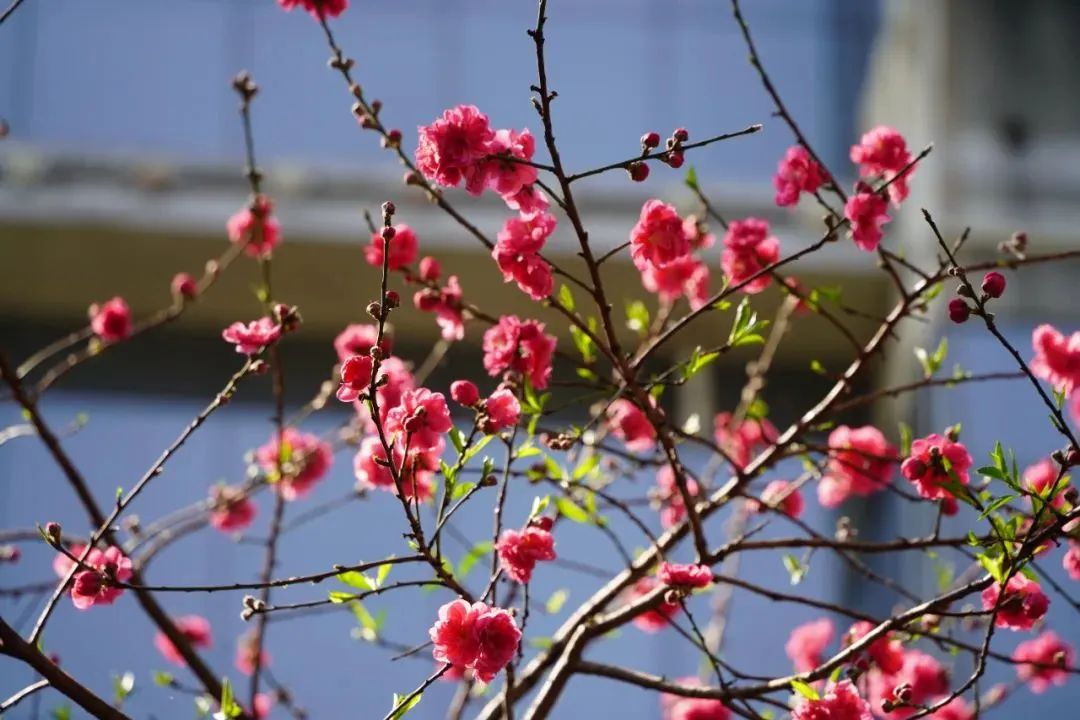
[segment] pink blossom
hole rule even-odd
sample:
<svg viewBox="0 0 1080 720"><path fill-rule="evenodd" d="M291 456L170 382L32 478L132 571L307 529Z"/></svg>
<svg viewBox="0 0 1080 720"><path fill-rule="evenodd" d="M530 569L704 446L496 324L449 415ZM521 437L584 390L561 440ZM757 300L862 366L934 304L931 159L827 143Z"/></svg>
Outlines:
<svg viewBox="0 0 1080 720"><path fill-rule="evenodd" d="M112 579L124 583L132 577L132 563L118 547L112 546L103 551L97 548L92 549L83 562L83 566L93 568L80 570L75 574L70 592L74 606L81 611L96 605L110 605L124 592L122 588L118 588L111 584Z"/></svg>
<svg viewBox="0 0 1080 720"><path fill-rule="evenodd" d="M956 697L949 701L946 705L927 716L928 720L974 720L975 716L974 712L969 703L961 697ZM931 699L927 704L932 706L944 700L947 696Z"/></svg>
<svg viewBox="0 0 1080 720"><path fill-rule="evenodd" d="M883 236L882 226L891 220L887 213L888 203L881 195L865 189L859 189L850 196L845 204L844 213L850 224L850 235L857 247L870 253L876 250Z"/></svg>
<svg viewBox="0 0 1080 720"><path fill-rule="evenodd" d="M905 170L912 158L902 135L893 128L885 126L877 126L863 135L859 144L852 147L850 153L851 160L859 166L860 176L864 178L876 177L886 182L892 181L888 189L890 197L897 207L909 194L907 183L914 170L914 166ZM903 171L903 176L897 176Z"/></svg>
<svg viewBox="0 0 1080 720"><path fill-rule="evenodd" d="M488 373L493 377L508 370L513 370L528 379L536 389L546 389L550 378L552 358L556 345L556 339L552 336L544 334L545 325L535 320L522 321L516 316L502 316L497 324L486 331L483 338L484 366Z"/></svg>
<svg viewBox="0 0 1080 720"><path fill-rule="evenodd" d="M336 393L337 399L343 402L355 402L361 394L369 390L372 378L374 359L369 355L358 355L349 358L342 364L340 372L341 383Z"/></svg>
<svg viewBox="0 0 1080 720"><path fill-rule="evenodd" d="M942 485L950 482L953 478L962 485L969 485L968 469L972 466L972 459L965 446L946 437L936 434L912 441L910 456L901 463L901 473L913 483L921 496L928 499L944 499L954 494Z"/></svg>
<svg viewBox="0 0 1080 720"><path fill-rule="evenodd" d="M444 395L424 388L417 388L403 393L400 403L389 411L386 420L386 432L405 439L408 452L427 452L441 447L443 434L449 431L453 426Z"/></svg>
<svg viewBox="0 0 1080 720"><path fill-rule="evenodd" d="M826 472L818 487L819 502L826 507L837 507L851 495L866 496L882 490L888 485L896 452L878 429L871 426L852 428L848 426L839 426L830 433L828 444L830 451Z"/></svg>
<svg viewBox="0 0 1080 720"><path fill-rule="evenodd" d="M825 181L827 175L804 147L797 145L789 148L779 163L776 173L773 178L773 184L776 191L775 201L778 206L784 207L795 206L798 202L800 193L804 192L812 194L818 190Z"/></svg>
<svg viewBox="0 0 1080 720"><path fill-rule="evenodd" d="M877 707L885 702L898 703L895 691L898 686L905 685L910 688L909 705L901 704L885 716L891 720L901 720L915 714L918 710L916 706L926 704L933 698L949 692L949 679L947 671L935 657L918 650L910 650L904 653L900 669L894 674L886 674L876 669L868 674L868 695Z"/></svg>
<svg viewBox="0 0 1080 720"><path fill-rule="evenodd" d="M489 154L489 147L495 136L487 117L473 105L461 105L447 110L429 126L419 128L419 141L415 156L417 167L426 178L442 186L458 186L464 178L469 192L475 195L481 194L485 186L481 161Z"/></svg>
<svg viewBox="0 0 1080 720"><path fill-rule="evenodd" d="M189 615L176 618L173 622L179 632L193 648L212 648L212 639L210 623L204 618L197 615ZM155 634L154 645L167 661L182 667L186 666L186 662L171 640L162 631Z"/></svg>
<svg viewBox="0 0 1080 720"><path fill-rule="evenodd" d="M254 710L253 714L256 720L259 720L268 716L273 706L273 700L267 693L258 693L255 698L254 703ZM347 0L342 0L342 2L347 2Z"/></svg>
<svg viewBox="0 0 1080 720"><path fill-rule="evenodd" d="M642 272L642 282L646 290L657 294L661 301L668 304L673 303L681 297L686 296L692 309L698 309L704 306L709 296L708 291L710 279L708 266L693 256L687 255L662 267L649 265Z"/></svg>
<svg viewBox="0 0 1080 720"><path fill-rule="evenodd" d="M394 355L382 361L379 366L376 393L376 397L382 422L385 423L390 410L399 405L404 394L415 388L415 381L412 373L403 361Z"/></svg>
<svg viewBox="0 0 1080 720"><path fill-rule="evenodd" d="M285 10L290 11L296 7L301 7L312 15L317 18L326 18L337 17L347 9L350 0L277 0L279 5Z"/></svg>
<svg viewBox="0 0 1080 720"><path fill-rule="evenodd" d="M1049 505L1056 509L1061 509L1066 501L1064 494L1070 485L1066 476L1060 479L1057 465L1051 459L1045 458L1024 469L1022 476L1023 482L1027 490L1042 498L1049 498L1051 489L1055 490ZM1041 503L1035 507L1042 507Z"/></svg>
<svg viewBox="0 0 1080 720"><path fill-rule="evenodd" d="M459 380L451 383L450 390L451 398L456 402L466 407L473 407L479 402L480 398L479 390L475 384L467 380Z"/></svg>
<svg viewBox="0 0 1080 720"><path fill-rule="evenodd" d="M521 633L509 612L501 608L491 607L482 602L470 604L464 600L458 599L442 606L439 611L439 618L428 633L434 645L433 655L437 661L473 670L480 682L489 683L512 659L521 639Z"/></svg>
<svg viewBox="0 0 1080 720"><path fill-rule="evenodd" d="M732 428L733 417L730 412L721 412L714 418L715 430L714 436L717 444L726 454L731 462L739 469L745 468L755 454L777 439L778 434L775 427L766 419L747 418L742 421L737 428Z"/></svg>
<svg viewBox="0 0 1080 720"><path fill-rule="evenodd" d="M132 324L131 312L129 306L123 298L117 296L100 305L96 304L91 305L89 310L91 329L102 340L106 342L117 342L125 339L131 334Z"/></svg>
<svg viewBox="0 0 1080 720"><path fill-rule="evenodd" d="M694 215L689 215L683 221L683 229L690 245L693 250L701 250L711 248L715 243L715 235L707 232L704 223L699 218Z"/></svg>
<svg viewBox="0 0 1080 720"><path fill-rule="evenodd" d="M431 256L425 256L420 261L418 266L420 279L426 282L437 282L441 276L441 265L437 259Z"/></svg>
<svg viewBox="0 0 1080 720"><path fill-rule="evenodd" d="M1046 631L1037 637L1019 644L1012 655L1012 661L1023 664L1017 665L1017 674L1020 680L1026 682L1031 691L1037 694L1043 693L1052 685L1064 685L1069 679L1069 669L1075 669L1075 654L1073 648L1051 631Z"/></svg>
<svg viewBox="0 0 1080 720"><path fill-rule="evenodd" d="M222 336L224 340L235 345L237 353L252 355L260 353L264 349L278 340L281 334L281 327L269 317L263 317L249 323L235 322L222 331Z"/></svg>
<svg viewBox="0 0 1080 720"><path fill-rule="evenodd" d="M496 391L484 401L483 412L485 419L482 429L486 434L496 434L507 428L516 426L519 422L521 409L518 399L511 390L504 388Z"/></svg>
<svg viewBox="0 0 1080 720"><path fill-rule="evenodd" d="M681 564L662 562L658 570L657 576L660 582L667 586L693 589L709 587L713 580L712 570L706 565Z"/></svg>
<svg viewBox="0 0 1080 720"><path fill-rule="evenodd" d="M277 432L268 442L257 449L255 453L256 461L271 481L273 490L281 494L285 500L292 501L307 495L318 481L324 477L332 464L333 456L330 445L317 436L289 427L282 434L283 441L279 447Z"/></svg>
<svg viewBox="0 0 1080 720"><path fill-rule="evenodd" d="M267 198L259 194L251 205L240 210L230 217L226 224L227 235L232 243L242 245L245 253L251 257L260 258L270 257L274 248L281 242L281 232L279 223L273 215L273 203Z"/></svg>
<svg viewBox="0 0 1080 720"><path fill-rule="evenodd" d="M482 167L473 180L474 184L479 178L484 181L478 189L468 188L474 194L480 194L485 184L500 196L514 196L524 187L532 185L537 179L538 173L536 168L524 163L493 157L483 163ZM490 155L503 155L526 161L532 160L535 150L535 139L527 128L519 132L511 129L496 130L487 150Z"/></svg>
<svg viewBox="0 0 1080 720"><path fill-rule="evenodd" d="M893 637L892 632L887 632L873 640L865 651L878 669L886 675L892 675L901 671L904 661L904 649L902 643ZM875 626L868 621L859 621L852 625L844 639L844 647L854 644L868 634Z"/></svg>
<svg viewBox="0 0 1080 720"><path fill-rule="evenodd" d="M503 195L503 199L511 210L516 210L524 217L530 216L547 211L550 205L548 198L541 190L534 185L525 185L517 192L511 195Z"/></svg>
<svg viewBox="0 0 1080 720"><path fill-rule="evenodd" d="M850 680L843 680L838 683L830 685L818 700L802 698L792 712L792 720L873 720L870 705L859 695L857 690Z"/></svg>
<svg viewBox="0 0 1080 720"><path fill-rule="evenodd" d="M1038 583L1019 573L1011 577L1005 587L1005 596L998 609L995 621L997 627L1019 630L1030 630L1047 612L1050 602L1049 598L1043 593ZM983 610L992 611L998 605L1002 590L1000 584L995 582L981 592Z"/></svg>
<svg viewBox="0 0 1080 720"><path fill-rule="evenodd" d="M686 697L663 692L660 696L660 701L664 720L729 720L732 712L720 701L715 699ZM683 686L694 687L701 687L703 683L695 677L679 678L678 683Z"/></svg>
<svg viewBox="0 0 1080 720"><path fill-rule="evenodd" d="M53 560L52 566L55 573L59 578L64 579L75 565L73 560L63 553L58 552ZM68 553L76 557L81 557L85 549L85 545L81 543L72 543L67 546Z"/></svg>
<svg viewBox="0 0 1080 720"><path fill-rule="evenodd" d="M538 561L551 561L556 559L553 536L550 531L531 524L522 531L507 530L502 533L496 546L501 568L516 582L524 584L530 582L533 569Z"/></svg>
<svg viewBox="0 0 1080 720"><path fill-rule="evenodd" d="M371 324L349 324L336 337L333 343L339 362L344 362L351 357L357 355L368 355L378 339L378 326ZM392 349L392 336L385 330L379 346L384 355L389 355Z"/></svg>
<svg viewBox="0 0 1080 720"><path fill-rule="evenodd" d="M628 451L635 452L646 452L656 448L656 430L647 418L646 413L628 399L620 398L611 403L607 410L608 424L612 435L622 440Z"/></svg>
<svg viewBox="0 0 1080 720"><path fill-rule="evenodd" d="M462 291L457 276L450 276L445 287L439 290L428 288L418 291L414 296L414 305L423 312L433 312L436 316L436 323L440 326L442 339L449 341L460 340L464 337L464 330L462 306Z"/></svg>
<svg viewBox="0 0 1080 720"><path fill-rule="evenodd" d="M254 672L257 657L258 657L260 667L268 667L272 661L268 652L264 648L257 656L255 638L254 633L249 633L239 637L234 664L238 671L247 676L251 676Z"/></svg>
<svg viewBox="0 0 1080 720"><path fill-rule="evenodd" d="M832 641L835 633L832 621L826 617L821 619L802 624L793 629L785 646L785 652L793 662L796 672L803 673L814 669L822 663L825 650Z"/></svg>
<svg viewBox="0 0 1080 720"><path fill-rule="evenodd" d="M364 254L367 263L373 267L381 269L384 262L384 247L388 241L389 247L389 253L387 263L389 270L398 270L411 264L416 260L418 253L418 242L415 232L407 225L403 223L393 226L394 233L390 240L386 241L381 232L374 233L371 237L370 244L364 247Z"/></svg>
<svg viewBox="0 0 1080 720"><path fill-rule="evenodd" d="M1063 566L1070 577L1074 580L1080 581L1080 544L1076 541L1070 541L1068 549L1063 558Z"/></svg>
<svg viewBox="0 0 1080 720"><path fill-rule="evenodd" d="M722 268L732 285L740 285L779 259L779 241L773 236L769 235L769 226L766 221L756 218L749 218L745 220L732 222L723 238L724 249L721 260ZM748 294L756 294L767 288L771 281L771 276L765 273L741 286L741 290Z"/></svg>
<svg viewBox="0 0 1080 720"><path fill-rule="evenodd" d="M650 266L662 267L683 257L690 252L690 244L683 226L683 221L673 207L656 199L650 199L643 205L638 222L632 229L630 235L631 253L635 266L643 272Z"/></svg>
<svg viewBox="0 0 1080 720"><path fill-rule="evenodd" d="M680 610L677 602L668 602L665 598L651 608L640 613L633 618L633 624L644 632L653 633L660 631L668 625L671 618ZM661 586L659 581L655 577L647 576L638 580L629 590L627 596L627 601L632 603L641 599Z"/></svg>
<svg viewBox="0 0 1080 720"><path fill-rule="evenodd" d="M1051 325L1045 324L1039 326L1033 331L1032 342L1035 355L1029 366L1036 376L1048 382L1056 389L1069 394L1080 381L1080 332L1076 332L1067 337Z"/></svg>
<svg viewBox="0 0 1080 720"><path fill-rule="evenodd" d="M789 517L798 518L804 508L804 501L800 490L787 480L775 480L770 482L762 492L760 502L753 500L749 508L756 512L763 512L762 503L766 506L776 508Z"/></svg>
<svg viewBox="0 0 1080 720"><path fill-rule="evenodd" d="M222 532L238 532L248 527L252 522L257 511L255 503L240 489L222 485L216 485L211 490L210 498L212 505L208 520L211 526Z"/></svg>
<svg viewBox="0 0 1080 720"><path fill-rule="evenodd" d="M554 230L556 223L554 216L545 213L533 215L509 218L497 236L497 242L492 254L506 282L515 281L521 290L534 299L541 300L549 296L553 289L553 278L550 266L539 254L545 242Z"/></svg>
<svg viewBox="0 0 1080 720"><path fill-rule="evenodd" d="M399 493L391 470L385 463L386 453L381 441L377 436L368 436L362 440L360 447L354 458L354 473L359 486L363 488L376 488L390 491L395 495ZM431 454L416 453L404 458L401 446L395 445L393 449L394 464L397 469L405 497L410 500L415 496L422 502L430 498L433 489L432 474L437 465L437 457Z"/></svg>
<svg viewBox="0 0 1080 720"><path fill-rule="evenodd" d="M660 504L660 519L663 527L669 528L679 523L686 516L686 508L676 483L674 472L669 464L665 464L657 473L656 501ZM686 482L688 494L693 498L699 494L699 486L693 478L687 477Z"/></svg>

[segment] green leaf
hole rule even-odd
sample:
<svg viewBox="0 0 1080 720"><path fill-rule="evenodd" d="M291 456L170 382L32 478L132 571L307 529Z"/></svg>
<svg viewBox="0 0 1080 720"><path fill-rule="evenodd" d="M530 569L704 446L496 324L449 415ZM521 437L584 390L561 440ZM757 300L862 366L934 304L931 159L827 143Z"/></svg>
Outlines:
<svg viewBox="0 0 1080 720"><path fill-rule="evenodd" d="M239 705L235 701L232 687L228 678L223 678L222 683L222 694L220 704L221 709L219 715L224 718L232 718L240 716L243 712Z"/></svg>
<svg viewBox="0 0 1080 720"><path fill-rule="evenodd" d="M131 693L134 689L135 685L135 677L133 673L129 671L121 675L113 675L113 681L114 697L117 703L122 703Z"/></svg>
<svg viewBox="0 0 1080 720"><path fill-rule="evenodd" d="M493 542L484 540L476 543L462 559L459 564L456 574L459 580L464 580L471 570L480 559L491 552L493 548Z"/></svg>
<svg viewBox="0 0 1080 720"><path fill-rule="evenodd" d="M684 179L684 184L689 188L695 191L699 189L698 181L696 171L693 165L689 166Z"/></svg>
<svg viewBox="0 0 1080 720"><path fill-rule="evenodd" d="M598 468L600 461L599 453L591 453L582 460L572 474L572 479L576 481L588 475Z"/></svg>
<svg viewBox="0 0 1080 720"><path fill-rule="evenodd" d="M370 591L377 588L377 584L369 577L357 571L346 571L335 576L340 582L363 591Z"/></svg>
<svg viewBox="0 0 1080 720"><path fill-rule="evenodd" d="M549 598L545 604L546 611L550 614L555 614L559 612L569 597L569 591L565 589L557 589Z"/></svg>
<svg viewBox="0 0 1080 720"><path fill-rule="evenodd" d="M978 519L981 521L990 515L990 514L1011 502L1017 496L1013 495L1007 495L998 498L989 503L989 505L983 510Z"/></svg>
<svg viewBox="0 0 1080 720"><path fill-rule="evenodd" d="M738 347L750 344L764 343L764 338L759 332L768 326L768 321L758 319L757 313L752 310L748 298L744 297L737 306L734 321L728 339L728 345L732 347Z"/></svg>
<svg viewBox="0 0 1080 720"><path fill-rule="evenodd" d="M465 439L462 432L457 427L452 427L449 432L450 439L456 451L460 454L463 450Z"/></svg>
<svg viewBox="0 0 1080 720"><path fill-rule="evenodd" d="M530 512L529 518L531 519L536 517L546 510L550 502L550 495L545 495L541 497L539 496L534 498Z"/></svg>
<svg viewBox="0 0 1080 720"><path fill-rule="evenodd" d="M578 505L568 498L562 497L556 497L554 501L560 514L575 523L585 523L589 522L589 513Z"/></svg>
<svg viewBox="0 0 1080 720"><path fill-rule="evenodd" d="M350 609L360 626L359 638L373 643L377 638L381 623L374 617L370 613L363 605L360 601L353 601L349 603Z"/></svg>
<svg viewBox="0 0 1080 720"><path fill-rule="evenodd" d="M977 555L977 559L980 564L999 584L1003 582L1004 575L1003 564L1003 558L999 557L994 558L984 553Z"/></svg>
<svg viewBox="0 0 1080 720"><path fill-rule="evenodd" d="M52 710L50 714L54 720L71 720L71 706L65 703Z"/></svg>
<svg viewBox="0 0 1080 720"><path fill-rule="evenodd" d="M355 594L341 591L330 591L328 594L329 601L334 604L340 604L349 602L355 599Z"/></svg>
<svg viewBox="0 0 1080 720"><path fill-rule="evenodd" d="M820 700L820 695L812 686L798 679L791 679L791 686L793 691L806 698L812 700Z"/></svg>
<svg viewBox="0 0 1080 720"><path fill-rule="evenodd" d="M386 579L393 568L393 563L384 563L378 567L376 574L375 583L376 587L382 587Z"/></svg>
<svg viewBox="0 0 1080 720"><path fill-rule="evenodd" d="M805 576L809 568L805 566L794 555L786 554L782 557L783 563L789 574L791 583L794 586L799 584Z"/></svg>
<svg viewBox="0 0 1080 720"><path fill-rule="evenodd" d="M903 422L899 422L900 446L900 452L902 457L910 456L911 447L913 439L913 432L911 427L907 424Z"/></svg>
<svg viewBox="0 0 1080 720"><path fill-rule="evenodd" d="M153 671L152 678L155 685L165 687L172 685L175 680L174 676L171 673L163 671Z"/></svg>
<svg viewBox="0 0 1080 720"><path fill-rule="evenodd" d="M566 284L562 284L559 290L558 298L561 304L570 312L574 312L576 307L572 292Z"/></svg>
<svg viewBox="0 0 1080 720"><path fill-rule="evenodd" d="M626 307L627 327L631 330L641 335L647 334L650 324L650 314L648 309L642 301L635 300L628 303Z"/></svg>
<svg viewBox="0 0 1080 720"><path fill-rule="evenodd" d="M457 500L463 497L476 487L477 483L472 481L466 482L455 484L455 485L451 494L451 500Z"/></svg>
<svg viewBox="0 0 1080 720"><path fill-rule="evenodd" d="M688 361L682 365L682 380L685 381L690 379L700 372L704 368L716 361L719 356L719 352L703 352L702 348L698 345L693 351Z"/></svg>
<svg viewBox="0 0 1080 720"><path fill-rule="evenodd" d="M401 695L394 693L393 698L392 709L397 708L392 714L388 716L388 720L397 720L402 717L418 704L422 698L423 693L418 693L403 704L402 703L408 695Z"/></svg>

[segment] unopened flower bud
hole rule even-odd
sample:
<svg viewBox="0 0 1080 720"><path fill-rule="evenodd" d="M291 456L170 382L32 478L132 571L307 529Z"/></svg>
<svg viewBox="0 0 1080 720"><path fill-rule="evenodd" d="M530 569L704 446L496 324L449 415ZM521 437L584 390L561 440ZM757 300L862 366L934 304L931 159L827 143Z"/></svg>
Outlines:
<svg viewBox="0 0 1080 720"><path fill-rule="evenodd" d="M386 304L391 310L400 306L400 296L398 292L393 290L388 290L386 294Z"/></svg>
<svg viewBox="0 0 1080 720"><path fill-rule="evenodd" d="M490 474L483 477L479 483L480 487L491 487L497 485L497 479L495 475Z"/></svg>
<svg viewBox="0 0 1080 720"><path fill-rule="evenodd" d="M405 173L403 180L406 185L417 185L421 184L421 180L419 174L413 171L410 171Z"/></svg>
<svg viewBox="0 0 1080 720"><path fill-rule="evenodd" d="M396 208L395 204L391 201L386 201L381 205L382 212L384 217L393 216L396 212Z"/></svg>
<svg viewBox="0 0 1080 720"><path fill-rule="evenodd" d="M897 686L896 686L893 693L895 698L901 703L905 705L910 704L913 697L913 691L911 685L907 683L903 683Z"/></svg>
<svg viewBox="0 0 1080 720"><path fill-rule="evenodd" d="M982 291L991 298L998 298L1002 296L1006 287L1006 278L1002 273L995 271L990 271L984 277L981 286Z"/></svg>
<svg viewBox="0 0 1080 720"><path fill-rule="evenodd" d="M452 399L456 402L466 407L473 407L480 401L480 394L476 385L470 381L466 380L459 380L451 383L450 392Z"/></svg>
<svg viewBox="0 0 1080 720"><path fill-rule="evenodd" d="M62 535L62 526L56 522L48 522L45 526L45 534L48 540L53 543L59 543Z"/></svg>
<svg viewBox="0 0 1080 720"><path fill-rule="evenodd" d="M957 297L949 301L948 308L948 313L951 321L958 324L966 322L969 318L971 314L971 308L964 299Z"/></svg>
<svg viewBox="0 0 1080 720"><path fill-rule="evenodd" d="M530 524L544 531L548 532L552 529L554 522L553 518L549 516L539 516L534 518L530 522Z"/></svg>
<svg viewBox="0 0 1080 720"><path fill-rule="evenodd" d="M389 226L382 228L381 233L382 238L386 241L392 241L396 234L396 229L392 226Z"/></svg>
<svg viewBox="0 0 1080 720"><path fill-rule="evenodd" d="M196 280L188 273L181 272L175 275L171 282L171 291L174 297L181 298L187 300L195 298L198 292L198 286Z"/></svg>
<svg viewBox="0 0 1080 720"><path fill-rule="evenodd" d="M677 169L683 165L684 161L684 154L680 151L670 151L664 161L671 167Z"/></svg>
<svg viewBox="0 0 1080 720"><path fill-rule="evenodd" d="M380 319L382 312L382 307L379 302L373 301L367 305L366 310L369 315L376 319Z"/></svg>
<svg viewBox="0 0 1080 720"><path fill-rule="evenodd" d="M649 176L650 168L645 162L636 161L631 163L628 167L628 172L631 179L635 182L643 182Z"/></svg>
<svg viewBox="0 0 1080 720"><path fill-rule="evenodd" d="M689 139L689 135L688 131L684 128L679 128L674 131L673 136L674 139L680 142L685 142Z"/></svg>
<svg viewBox="0 0 1080 720"><path fill-rule="evenodd" d="M383 103L378 99L374 99L371 104L371 108L374 113L377 114L381 111Z"/></svg>
<svg viewBox="0 0 1080 720"><path fill-rule="evenodd" d="M660 142L660 135L656 132L650 132L645 134L641 138L641 144L643 148L650 150L659 146Z"/></svg>

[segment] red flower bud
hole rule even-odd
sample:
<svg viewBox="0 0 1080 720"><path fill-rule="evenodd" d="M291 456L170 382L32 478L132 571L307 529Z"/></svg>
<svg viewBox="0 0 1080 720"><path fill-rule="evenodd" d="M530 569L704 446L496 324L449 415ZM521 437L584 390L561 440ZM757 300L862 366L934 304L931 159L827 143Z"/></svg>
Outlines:
<svg viewBox="0 0 1080 720"><path fill-rule="evenodd" d="M950 319L955 323L964 323L969 319L971 312L971 308L963 298L953 298L948 305L948 311Z"/></svg>
<svg viewBox="0 0 1080 720"><path fill-rule="evenodd" d="M451 383L450 392L452 399L456 402L467 407L473 407L479 402L480 398L479 390L475 384L466 380L459 380Z"/></svg>
<svg viewBox="0 0 1080 720"><path fill-rule="evenodd" d="M684 154L680 151L670 151L664 161L671 167L676 169L681 167L684 162Z"/></svg>
<svg viewBox="0 0 1080 720"><path fill-rule="evenodd" d="M388 290L386 294L386 303L389 308L396 308L400 306L400 296L398 292L393 290Z"/></svg>
<svg viewBox="0 0 1080 720"><path fill-rule="evenodd" d="M1006 287L1006 279L1004 275L996 271L990 271L984 276L981 287L983 292L991 298L998 298L1002 296Z"/></svg>
<svg viewBox="0 0 1080 720"><path fill-rule="evenodd" d="M193 299L198 294L198 288L196 280L188 273L181 272L175 275L171 282L171 291L174 296L186 299Z"/></svg>
<svg viewBox="0 0 1080 720"><path fill-rule="evenodd" d="M685 142L689 139L689 135L688 131L684 128L679 128L674 131L673 136L674 139L680 142Z"/></svg>
<svg viewBox="0 0 1080 720"><path fill-rule="evenodd" d="M658 133L654 132L650 132L642 135L641 142L644 149L652 149L658 147L660 143L660 137Z"/></svg>
<svg viewBox="0 0 1080 720"><path fill-rule="evenodd" d="M648 177L650 170L649 166L643 162L633 162L628 167L628 172L631 179L635 182L642 182Z"/></svg>

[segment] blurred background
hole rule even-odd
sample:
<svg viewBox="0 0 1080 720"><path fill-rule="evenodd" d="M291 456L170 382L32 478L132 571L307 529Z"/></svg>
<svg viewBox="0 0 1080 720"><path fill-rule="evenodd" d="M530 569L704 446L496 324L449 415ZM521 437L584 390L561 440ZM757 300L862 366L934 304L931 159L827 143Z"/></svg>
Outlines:
<svg viewBox="0 0 1080 720"><path fill-rule="evenodd" d="M246 202L242 137L231 76L247 68L261 88L253 109L256 149L285 234L275 258L275 294L302 309L305 327L282 346L291 409L315 395L336 359L330 342L377 294L377 274L363 262L364 214L390 198L421 244L485 308L539 317L562 336L556 317L504 283L484 249L401 181L401 167L355 121L317 25L302 12L284 13L270 0L27 1L0 29L0 114L10 129L0 146L0 348L16 361L86 323L87 305L122 294L139 319L169 303L169 280L180 270L197 273L226 247L224 220ZM881 122L897 127L914 150L935 143L912 182L912 198L887 229L886 241L916 262L932 263L936 251L917 209L930 208L947 236L970 226L969 260L989 259L1014 230L1026 230L1034 253L1076 247L1080 203L1080 98L1075 91L1080 6L1070 0L819 0L755 0L743 8L766 66L789 108L835 174L853 181L847 151L863 131ZM551 5L548 40L558 139L566 163L575 171L632 156L642 132L687 127L693 140L762 122L765 131L688 154L706 193L728 217L766 216L787 254L814 241L821 231L820 209L805 202L793 213L774 208L770 177L791 138L760 87L726 3L706 0L592 0ZM237 367L237 357L218 335L228 322L257 316L258 267L244 259L177 322L79 367L42 404L55 428L80 428L64 441L103 503L137 478ZM383 120L415 144L415 129L457 103L476 103L498 127L539 129L529 98L536 62L525 31L535 21L535 3L488 0L358 0L333 27L368 95L384 101ZM352 637L353 615L342 612L270 623L271 671L314 717L379 716L433 670L429 654L389 663L393 651ZM152 686L150 670L168 669L151 644L152 629L128 598L82 616L65 602L45 637L74 675L105 694L116 676L134 670L138 684L126 707L137 717L182 718L193 712L190 697ZM923 435L960 421L977 463L1001 437L1027 465L1057 447L1043 412L1028 388L997 383L889 400L842 419L853 424L875 421L895 443L901 420ZM244 454L270 436L270 384L255 381L195 437L133 509L145 523L204 497L211 482L243 480ZM403 527L393 498L379 494L290 531L277 575L312 573L330 563L379 558L399 546ZM24 437L0 447L0 528L26 528L53 519L79 534L87 522L40 443ZM828 383L808 370L811 360L837 372L850 360L850 347L825 323L808 317L783 342L764 396L781 426L817 399ZM603 249L623 243L644 199L658 196L698 213L680 172L657 164L644 187L615 172L581 183L580 199L593 242ZM1039 322L1077 329L1076 268L1046 264L1013 275L998 321L1021 349ZM736 592L726 643L727 658L750 673L785 673L784 642L792 625L818 615ZM147 571L151 582L174 584L254 579L262 549L208 530L163 553ZM842 288L844 305L880 317L892 302L888 280L869 256L836 246L798 266L804 287ZM590 657L676 677L697 671L697 658L673 632L647 636L630 627L590 651ZM713 413L734 407L755 349L727 355L666 401L680 419L697 414L709 429ZM600 679L576 677L555 717L657 718L656 697ZM169 612L205 614L215 627L212 666L247 688L232 664L236 636L244 631L235 594L163 596ZM847 576L834 558L818 554L797 591L886 616L899 598ZM843 508L867 537L923 534L932 527L933 512L883 496ZM530 637L543 638L604 580L564 566L538 572L533 599L568 590L565 608L530 618ZM930 323L911 323L862 388L908 381L920 372L912 347L934 347L945 330L936 311ZM387 641L421 643L444 593L388 596L369 603L388 612ZM973 325L949 327L948 372L955 362L974 372L1012 369L1000 348ZM573 525L557 538L563 556L612 572L620 556L595 530ZM394 315L397 355L420 363L438 334L431 316L407 310ZM491 385L479 365L480 328L473 327L428 382L437 389L462 376ZM27 544L20 564L0 566L0 590L52 579L49 551ZM350 494L352 457L342 452L329 476L291 515ZM633 266L612 261L604 274L617 309L644 294ZM450 191L451 201L492 234L508 215L503 205ZM923 557L879 567L928 594L936 587L935 563ZM665 360L727 336L729 318L697 322ZM780 556L744 563L743 576L770 587L791 590ZM488 511L478 506L459 518L460 554L491 531ZM1028 711L1067 716L1068 689L1015 699ZM1055 597L1048 624L1078 646L1080 631L1067 601ZM2 595L0 612L7 621L32 619L41 598ZM454 687L439 683L412 713L417 718L441 718ZM17 708L11 718L45 717L63 698L48 691ZM0 698L32 680L24 668L0 664ZM525 519L535 490L511 492L510 523ZM561 230L551 242L551 255L573 263L573 239ZM827 535L837 520L811 500L808 521ZM276 592L282 602L324 597L326 586ZM330 410L309 422L311 431L327 431L345 416ZM264 496L249 540L265 536L270 504ZM781 296L772 291L754 299L755 309L769 318ZM852 330L865 337L877 324L850 317ZM1057 550L1043 565L1065 583ZM989 682L1012 679L1012 669L991 666ZM653 478L643 478L624 495L642 497ZM0 410L4 427L20 420L9 403ZM613 529L632 538L635 531L612 517ZM954 677L965 678L971 667L959 659Z"/></svg>

